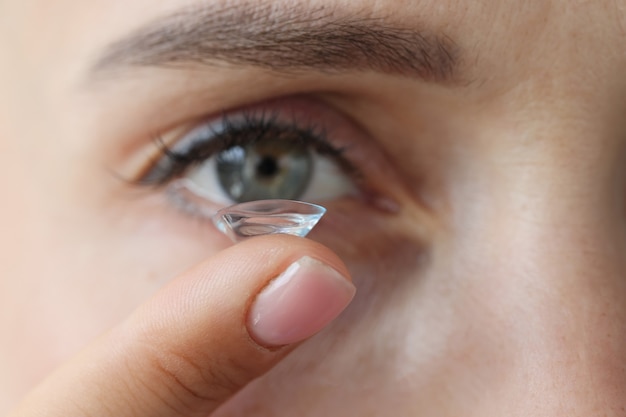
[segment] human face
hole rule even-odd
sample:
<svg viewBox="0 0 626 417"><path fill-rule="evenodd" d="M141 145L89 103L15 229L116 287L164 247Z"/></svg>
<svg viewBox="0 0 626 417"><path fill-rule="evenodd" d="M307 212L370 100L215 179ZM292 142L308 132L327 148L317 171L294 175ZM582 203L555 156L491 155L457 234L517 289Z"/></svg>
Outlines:
<svg viewBox="0 0 626 417"><path fill-rule="evenodd" d="M0 308L0 412L8 408L55 367L128 314L175 275L229 244L195 208L183 207L169 184L147 186L134 183L158 156L163 144L171 146L199 125L242 114L285 116L304 130L323 131L333 148L345 148L340 157L327 157L332 167L348 163L353 169L336 169L327 180L342 186L320 200L330 212L310 237L330 247L346 262L359 289L354 303L332 326L299 348L278 366L233 397L217 415L309 416L418 415L454 416L547 415L620 415L626 406L626 302L626 232L624 198L626 182L626 1L577 2L562 0L506 1L312 0L308 1L126 0L122 1L6 0L0 3L0 187L4 194L0 220Z"/></svg>

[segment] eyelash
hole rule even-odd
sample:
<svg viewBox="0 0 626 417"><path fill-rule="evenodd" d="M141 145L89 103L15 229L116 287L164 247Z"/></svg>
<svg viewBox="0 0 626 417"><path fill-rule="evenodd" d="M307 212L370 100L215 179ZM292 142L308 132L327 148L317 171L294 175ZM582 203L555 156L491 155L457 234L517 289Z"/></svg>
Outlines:
<svg viewBox="0 0 626 417"><path fill-rule="evenodd" d="M236 119L229 115L223 115L218 119L209 123L221 126L220 131L210 128L210 137L195 139L187 150L179 151L175 150L177 144L167 145L160 136L154 139L161 153L140 176L134 183L141 185L163 186L181 176L192 167L205 161L221 152L236 146L250 146L270 135L274 138L283 137L287 140L296 140L321 156L325 156L334 160L344 173L357 182L362 176L360 172L345 155L347 147L338 147L333 144L326 129L313 122L303 124L293 118L288 121L282 121L278 113L260 112L244 112L237 115Z"/></svg>

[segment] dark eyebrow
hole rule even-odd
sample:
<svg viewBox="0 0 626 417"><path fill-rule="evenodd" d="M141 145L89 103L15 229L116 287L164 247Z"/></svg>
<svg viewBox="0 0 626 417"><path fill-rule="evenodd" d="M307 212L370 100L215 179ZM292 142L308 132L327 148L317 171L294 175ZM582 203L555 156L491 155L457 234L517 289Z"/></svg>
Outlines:
<svg viewBox="0 0 626 417"><path fill-rule="evenodd" d="M308 9L304 6L285 6L278 3L261 5L255 2L235 5L216 5L207 7L186 9L152 22L109 46L96 61L92 72L101 73L125 67L144 66L173 67L197 64L218 66L221 62L237 65L251 65L275 71L294 72L315 70L325 72L372 71L417 78L434 82L446 82L454 79L459 60L458 49L453 41L444 34L392 25L382 18L363 17L329 8Z"/></svg>

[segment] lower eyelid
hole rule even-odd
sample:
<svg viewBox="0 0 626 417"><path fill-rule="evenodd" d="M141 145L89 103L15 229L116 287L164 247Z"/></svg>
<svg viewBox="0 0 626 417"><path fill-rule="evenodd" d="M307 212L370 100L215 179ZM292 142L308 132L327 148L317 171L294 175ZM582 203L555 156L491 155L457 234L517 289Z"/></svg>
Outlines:
<svg viewBox="0 0 626 417"><path fill-rule="evenodd" d="M371 262L375 259L384 259L389 262L399 257L399 261L406 261L406 257L401 256L409 246L416 251L423 246L422 240L399 233L397 225L401 215L381 211L374 207L366 205L358 198L348 197L322 205L327 208L327 213L307 237L328 247L349 263ZM184 216L180 215L181 210L185 210L184 206L177 204L175 208L170 205L170 209L160 215L171 216L171 223L182 236L208 248L225 248L233 243L215 227L210 219L221 207L216 206L204 213L199 213L193 209ZM161 216L158 220L163 221Z"/></svg>

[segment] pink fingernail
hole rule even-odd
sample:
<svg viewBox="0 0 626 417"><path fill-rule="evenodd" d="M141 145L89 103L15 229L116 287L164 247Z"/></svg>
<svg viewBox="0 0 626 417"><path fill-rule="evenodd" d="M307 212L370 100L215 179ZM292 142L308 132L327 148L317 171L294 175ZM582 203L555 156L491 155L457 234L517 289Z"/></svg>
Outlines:
<svg viewBox="0 0 626 417"><path fill-rule="evenodd" d="M299 342L310 337L322 329L345 309L352 299L356 291L354 285L335 270L319 261L309 257L304 257L291 265L279 276L268 284L257 297L249 313L248 328L251 335L260 345L279 346Z"/></svg>

